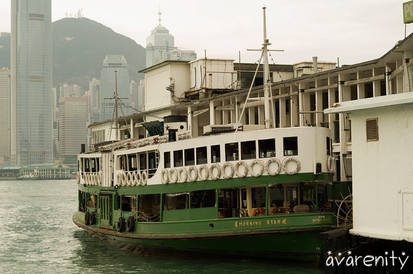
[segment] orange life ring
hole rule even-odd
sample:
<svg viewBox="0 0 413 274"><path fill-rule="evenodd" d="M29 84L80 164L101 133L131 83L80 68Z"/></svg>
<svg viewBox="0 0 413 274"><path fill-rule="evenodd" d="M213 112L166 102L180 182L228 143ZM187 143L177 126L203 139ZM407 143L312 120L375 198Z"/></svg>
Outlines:
<svg viewBox="0 0 413 274"><path fill-rule="evenodd" d="M253 212L252 211L252 216L257 216L259 213L259 208L255 208Z"/></svg>
<svg viewBox="0 0 413 274"><path fill-rule="evenodd" d="M157 138L156 136L153 140L154 142L154 144L158 144L159 140L158 136Z"/></svg>

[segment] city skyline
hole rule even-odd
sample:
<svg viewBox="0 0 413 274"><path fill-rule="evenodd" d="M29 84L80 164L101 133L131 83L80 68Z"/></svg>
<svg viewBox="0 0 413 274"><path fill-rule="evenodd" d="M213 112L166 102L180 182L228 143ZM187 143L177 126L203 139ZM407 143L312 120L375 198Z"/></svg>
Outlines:
<svg viewBox="0 0 413 274"><path fill-rule="evenodd" d="M262 40L262 30L261 8L264 3L268 8L268 34L274 48L281 48L287 50L281 54L274 54L275 63L294 63L310 59L313 55L324 61L335 61L338 56L341 64L352 64L368 59L374 59L380 57L390 48L394 46L394 41L404 39L404 26L402 22L402 1L383 0L378 2L370 0L361 2L352 0L344 2L319 0L310 2L300 0L292 2L283 0L276 3L269 1L256 2L252 1L211 1L207 2L182 0L178 1L160 1L152 3L139 3L129 0L123 0L117 5L110 1L75 1L54 3L52 15L53 21L64 18L67 12L75 13L82 8L84 16L106 25L115 31L130 37L144 47L147 34L158 24L158 12L160 7L162 14L162 24L167 27L176 38L176 43L184 49L195 49L199 58L207 49L207 55L213 57L238 59L238 51L241 51L242 61L254 62L258 58L255 53L248 53L245 49L259 47ZM0 6L0 31L10 31L9 1L4 1ZM413 27L407 26L407 34ZM378 44L376 48L371 48L371 44Z"/></svg>

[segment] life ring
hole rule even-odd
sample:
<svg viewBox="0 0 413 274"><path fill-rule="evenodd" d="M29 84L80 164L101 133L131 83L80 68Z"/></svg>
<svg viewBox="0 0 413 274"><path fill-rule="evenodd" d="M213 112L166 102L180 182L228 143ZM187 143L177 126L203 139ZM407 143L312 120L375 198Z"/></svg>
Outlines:
<svg viewBox="0 0 413 274"><path fill-rule="evenodd" d="M170 184L171 183L176 183L178 180L178 174L176 169L170 169L168 172L168 176Z"/></svg>
<svg viewBox="0 0 413 274"><path fill-rule="evenodd" d="M273 159L269 159L266 163L266 168L269 175L274 176L278 175L281 171L282 166L280 161L276 158L271 158Z"/></svg>
<svg viewBox="0 0 413 274"><path fill-rule="evenodd" d="M248 166L245 162L241 161L236 163L234 168L236 173L237 177L242 178L247 176L248 172Z"/></svg>
<svg viewBox="0 0 413 274"><path fill-rule="evenodd" d="M133 232L135 224L135 220L134 216L129 216L129 217L126 224L126 231L129 232Z"/></svg>
<svg viewBox="0 0 413 274"><path fill-rule="evenodd" d="M155 144L158 144L159 142L159 138L157 137L156 136L153 140L154 145Z"/></svg>
<svg viewBox="0 0 413 274"><path fill-rule="evenodd" d="M130 172L128 172L127 175L127 184L128 186L132 186L133 180L133 174Z"/></svg>
<svg viewBox="0 0 413 274"><path fill-rule="evenodd" d="M262 175L264 171L264 165L262 161L260 160L255 160L251 163L250 168L251 172L254 177L258 177Z"/></svg>
<svg viewBox="0 0 413 274"><path fill-rule="evenodd" d="M148 175L147 171L145 170L144 170L141 175L141 185L145 186L147 185Z"/></svg>
<svg viewBox="0 0 413 274"><path fill-rule="evenodd" d="M209 176L209 170L207 165L203 165L198 168L198 173L200 180L204 180L202 181L208 180Z"/></svg>
<svg viewBox="0 0 413 274"><path fill-rule="evenodd" d="M228 162L227 162L223 164L222 169L223 177L226 179L233 178L234 174L234 168L232 163Z"/></svg>
<svg viewBox="0 0 413 274"><path fill-rule="evenodd" d="M328 156L327 159L327 170L331 172L334 170L334 163L335 161L334 157L330 156Z"/></svg>
<svg viewBox="0 0 413 274"><path fill-rule="evenodd" d="M123 232L125 229L125 219L123 217L119 217L117 224L117 231L119 232Z"/></svg>
<svg viewBox="0 0 413 274"><path fill-rule="evenodd" d="M117 179L117 183L116 181L115 186L120 186L121 184L122 174L120 173L118 173L116 177Z"/></svg>
<svg viewBox="0 0 413 274"><path fill-rule="evenodd" d="M138 184L137 175L137 171L133 171L132 174L132 186L136 186Z"/></svg>
<svg viewBox="0 0 413 274"><path fill-rule="evenodd" d="M259 208L255 208L252 213L251 216L255 216L259 215L260 211Z"/></svg>
<svg viewBox="0 0 413 274"><path fill-rule="evenodd" d="M167 169L163 169L161 173L161 176L162 184L168 184L169 182L168 170Z"/></svg>
<svg viewBox="0 0 413 274"><path fill-rule="evenodd" d="M198 169L194 166L192 166L188 168L187 172L188 176L188 180L189 182L193 182L197 180L198 176Z"/></svg>
<svg viewBox="0 0 413 274"><path fill-rule="evenodd" d="M183 183L187 181L188 179L188 174L186 169L184 168L182 168L178 170L178 173L179 181Z"/></svg>
<svg viewBox="0 0 413 274"><path fill-rule="evenodd" d="M219 165L217 164L212 164L209 169L210 176L212 180L218 180L216 179L220 178L221 174L221 169Z"/></svg>
<svg viewBox="0 0 413 274"><path fill-rule="evenodd" d="M301 167L299 160L298 160L295 158L289 157L291 158L286 158L283 163L283 168L285 173L289 175L293 175L299 172Z"/></svg>
<svg viewBox="0 0 413 274"><path fill-rule="evenodd" d="M141 185L142 183L142 175L140 171L137 171L136 174L136 185Z"/></svg>

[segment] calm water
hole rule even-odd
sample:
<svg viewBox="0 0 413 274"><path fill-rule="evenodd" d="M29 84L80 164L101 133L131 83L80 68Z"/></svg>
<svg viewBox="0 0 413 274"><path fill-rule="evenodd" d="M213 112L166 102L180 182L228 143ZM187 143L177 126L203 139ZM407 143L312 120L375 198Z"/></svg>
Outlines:
<svg viewBox="0 0 413 274"><path fill-rule="evenodd" d="M151 257L140 255L121 249L109 242L98 238L78 228L72 223L71 216L76 207L77 192L75 181L0 181L0 273L20 273L24 272L37 273L63 273L137 273L225 273L229 272L252 273L322 273L319 269L308 265L287 264L278 262L228 259L207 259Z"/></svg>

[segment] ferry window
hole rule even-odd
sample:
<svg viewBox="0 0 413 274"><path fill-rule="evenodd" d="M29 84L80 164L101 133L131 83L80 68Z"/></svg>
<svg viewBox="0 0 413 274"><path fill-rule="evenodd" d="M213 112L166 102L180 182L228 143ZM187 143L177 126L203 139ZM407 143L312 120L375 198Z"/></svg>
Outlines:
<svg viewBox="0 0 413 274"><path fill-rule="evenodd" d="M96 158L96 167L97 171L100 171L100 159L98 158Z"/></svg>
<svg viewBox="0 0 413 274"><path fill-rule="evenodd" d="M177 151L174 151L174 167L182 167L183 165L183 151L181 150Z"/></svg>
<svg viewBox="0 0 413 274"><path fill-rule="evenodd" d="M79 207L79 211L84 212L86 211L86 193L81 191L78 191L78 197Z"/></svg>
<svg viewBox="0 0 413 274"><path fill-rule="evenodd" d="M122 196L121 199L121 210L123 211L132 212L136 212L136 198L132 196Z"/></svg>
<svg viewBox="0 0 413 274"><path fill-rule="evenodd" d="M197 191L191 192L190 197L191 204L191 208L200 208L213 207L215 206L216 192L215 190L207 190L205 191Z"/></svg>
<svg viewBox="0 0 413 274"><path fill-rule="evenodd" d="M147 168L147 157L146 152L144 153L140 153L139 156L139 169L142 170L146 170Z"/></svg>
<svg viewBox="0 0 413 274"><path fill-rule="evenodd" d="M286 137L283 139L284 151L284 156L291 156L298 155L298 137Z"/></svg>
<svg viewBox="0 0 413 274"><path fill-rule="evenodd" d="M252 192L252 207L255 208L265 208L266 192L266 188L264 187L260 187L256 188L252 188L251 190ZM261 213L262 215L262 212ZM264 213L265 215L265 212Z"/></svg>
<svg viewBox="0 0 413 274"><path fill-rule="evenodd" d="M248 141L246 142L241 142L241 160L255 159L256 157L256 145L255 141Z"/></svg>
<svg viewBox="0 0 413 274"><path fill-rule="evenodd" d="M171 167L170 156L170 152L164 152L164 168L169 168Z"/></svg>
<svg viewBox="0 0 413 274"><path fill-rule="evenodd" d="M215 163L220 162L220 145L213 145L215 146L211 146L211 163Z"/></svg>
<svg viewBox="0 0 413 274"><path fill-rule="evenodd" d="M128 165L129 169L127 170L132 171L138 170L137 169L137 158L136 154L132 154L127 156L128 160Z"/></svg>
<svg viewBox="0 0 413 274"><path fill-rule="evenodd" d="M326 137L326 141L327 155L331 155L331 141L330 137Z"/></svg>
<svg viewBox="0 0 413 274"><path fill-rule="evenodd" d="M378 130L378 119L376 118L374 119L367 119L366 122L366 132L367 142L376 141L380 140L379 139Z"/></svg>
<svg viewBox="0 0 413 274"><path fill-rule="evenodd" d="M91 166L91 172L96 172L96 160L97 159L93 158L91 160L90 158Z"/></svg>
<svg viewBox="0 0 413 274"><path fill-rule="evenodd" d="M195 153L193 148L191 149L185 149L185 166L190 166L195 164L195 157L194 153Z"/></svg>
<svg viewBox="0 0 413 274"><path fill-rule="evenodd" d="M96 208L97 196L98 195L92 194L88 197L87 203L87 207L94 208Z"/></svg>
<svg viewBox="0 0 413 274"><path fill-rule="evenodd" d="M289 209L290 207L290 211L293 210L294 206L298 205L298 192L297 187L293 186L295 187L287 187L286 190L286 205Z"/></svg>
<svg viewBox="0 0 413 274"><path fill-rule="evenodd" d="M239 199L240 201L240 194L239 196L240 191L237 187L236 189L223 189L219 190L218 195L218 210L219 218L223 218L240 217L240 207L239 209L240 204Z"/></svg>
<svg viewBox="0 0 413 274"><path fill-rule="evenodd" d="M318 201L317 201L319 209L320 208L326 208L330 207L328 200L327 191L327 186L325 185L318 185L317 190L318 191L317 195Z"/></svg>
<svg viewBox="0 0 413 274"><path fill-rule="evenodd" d="M312 185L300 185L300 204L305 204L311 207L314 205L315 199L315 187Z"/></svg>
<svg viewBox="0 0 413 274"><path fill-rule="evenodd" d="M188 200L189 202L188 195L189 197L188 193L178 193L174 194L165 194L164 209L165 210L172 210L187 209L188 207Z"/></svg>
<svg viewBox="0 0 413 274"><path fill-rule="evenodd" d="M276 156L275 143L275 139L265 139L263 140L258 140L259 152L259 158L267 158L274 157Z"/></svg>
<svg viewBox="0 0 413 274"><path fill-rule="evenodd" d="M84 160L85 168L85 172L90 172L90 170L89 159L85 158Z"/></svg>
<svg viewBox="0 0 413 274"><path fill-rule="evenodd" d="M202 164L206 164L207 162L207 147L200 147L196 149L196 164L198 165Z"/></svg>
<svg viewBox="0 0 413 274"><path fill-rule="evenodd" d="M156 222L160 221L160 194L151 194L149 195L140 195L139 198L138 222Z"/></svg>
<svg viewBox="0 0 413 274"><path fill-rule="evenodd" d="M284 205L284 189L282 185L280 183L279 185L272 187L269 188L269 195L270 203L270 207L283 207ZM279 213L277 212L273 212L273 214L275 213Z"/></svg>
<svg viewBox="0 0 413 274"><path fill-rule="evenodd" d="M230 144L225 144L225 160L228 161L235 161L239 159L239 156L238 143L228 143Z"/></svg>
<svg viewBox="0 0 413 274"><path fill-rule="evenodd" d="M148 155L148 172L149 178L152 177L155 172L156 172L158 164L158 157L156 152L149 152Z"/></svg>
<svg viewBox="0 0 413 274"><path fill-rule="evenodd" d="M121 170L125 170L127 169L126 160L126 155L121 155L119 161L120 159L120 168Z"/></svg>

